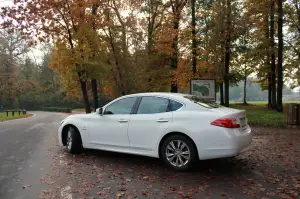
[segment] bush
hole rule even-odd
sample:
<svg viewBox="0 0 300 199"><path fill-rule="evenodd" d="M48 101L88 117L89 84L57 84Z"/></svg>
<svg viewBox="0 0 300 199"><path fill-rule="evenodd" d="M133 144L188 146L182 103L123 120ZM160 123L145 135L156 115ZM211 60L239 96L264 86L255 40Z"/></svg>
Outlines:
<svg viewBox="0 0 300 199"><path fill-rule="evenodd" d="M43 107L42 110L45 111L54 112L58 112L71 113L72 111L72 109L70 108L56 107Z"/></svg>

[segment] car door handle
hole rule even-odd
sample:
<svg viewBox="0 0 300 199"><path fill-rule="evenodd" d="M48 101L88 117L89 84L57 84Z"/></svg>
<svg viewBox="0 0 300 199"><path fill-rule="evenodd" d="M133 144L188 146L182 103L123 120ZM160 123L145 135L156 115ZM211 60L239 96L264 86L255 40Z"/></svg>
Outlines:
<svg viewBox="0 0 300 199"><path fill-rule="evenodd" d="M121 123L125 123L129 121L125 119L124 119L119 119L120 124Z"/></svg>
<svg viewBox="0 0 300 199"><path fill-rule="evenodd" d="M163 118L161 118L156 121L158 122L168 122L168 120Z"/></svg>

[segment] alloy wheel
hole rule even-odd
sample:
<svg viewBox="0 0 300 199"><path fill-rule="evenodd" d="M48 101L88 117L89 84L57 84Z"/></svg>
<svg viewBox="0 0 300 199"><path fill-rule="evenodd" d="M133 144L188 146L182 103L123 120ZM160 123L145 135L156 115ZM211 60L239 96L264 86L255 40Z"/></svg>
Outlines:
<svg viewBox="0 0 300 199"><path fill-rule="evenodd" d="M184 142L180 140L172 140L167 146L165 151L166 157L170 164L176 167L180 167L184 166L190 161L191 155L190 150L187 144Z"/></svg>
<svg viewBox="0 0 300 199"><path fill-rule="evenodd" d="M68 131L67 140L67 146L69 150L71 150L72 144L72 134L70 130Z"/></svg>

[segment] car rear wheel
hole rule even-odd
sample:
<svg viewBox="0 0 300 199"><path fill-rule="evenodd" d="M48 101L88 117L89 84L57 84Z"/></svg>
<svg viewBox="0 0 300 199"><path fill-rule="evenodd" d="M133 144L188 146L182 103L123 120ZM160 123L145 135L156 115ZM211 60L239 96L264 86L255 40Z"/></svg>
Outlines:
<svg viewBox="0 0 300 199"><path fill-rule="evenodd" d="M77 129L76 129L73 127L69 127L67 134L66 143L67 149L69 153L73 153L73 154L82 152L83 148L82 146L82 142L80 134Z"/></svg>
<svg viewBox="0 0 300 199"><path fill-rule="evenodd" d="M171 167L179 171L185 171L191 169L194 163L197 159L197 151L192 141L188 137L181 135L173 135L165 140L160 150L161 157L166 164Z"/></svg>

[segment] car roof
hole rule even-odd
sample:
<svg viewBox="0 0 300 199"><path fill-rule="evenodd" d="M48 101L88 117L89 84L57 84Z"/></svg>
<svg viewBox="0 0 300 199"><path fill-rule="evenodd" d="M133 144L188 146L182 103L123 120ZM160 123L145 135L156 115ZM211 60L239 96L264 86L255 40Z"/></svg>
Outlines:
<svg viewBox="0 0 300 199"><path fill-rule="evenodd" d="M185 100L184 96L188 96L191 94L180 93L176 93L160 92L146 92L144 93L140 93L132 94L124 96L122 97L134 97L151 96L164 97L171 98L179 100Z"/></svg>

